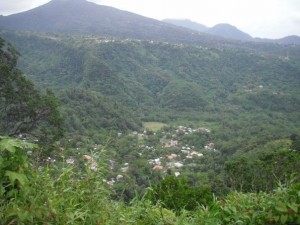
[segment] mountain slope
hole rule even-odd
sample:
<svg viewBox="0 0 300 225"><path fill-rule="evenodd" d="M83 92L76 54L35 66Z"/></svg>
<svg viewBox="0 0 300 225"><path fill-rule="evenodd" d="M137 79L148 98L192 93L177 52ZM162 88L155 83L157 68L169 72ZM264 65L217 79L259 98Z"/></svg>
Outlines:
<svg viewBox="0 0 300 225"><path fill-rule="evenodd" d="M155 39L172 41L184 41L193 42L210 43L217 39L204 34L201 35L188 29L178 27L156 20L148 18L132 13L116 9L111 7L99 5L83 0L53 0L46 4L28 11L8 16L4 16L0 17L0 29L31 31L37 31L57 33L78 34L90 34L106 36L125 37L139 39Z"/></svg>

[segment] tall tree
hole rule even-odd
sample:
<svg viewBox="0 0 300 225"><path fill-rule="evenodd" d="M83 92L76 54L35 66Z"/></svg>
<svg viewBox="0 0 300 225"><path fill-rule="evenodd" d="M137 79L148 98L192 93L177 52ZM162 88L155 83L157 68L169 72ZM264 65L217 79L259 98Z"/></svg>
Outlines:
<svg viewBox="0 0 300 225"><path fill-rule="evenodd" d="M15 135L25 134L37 138L42 145L47 145L59 139L63 134L63 122L58 110L58 101L54 95L50 90L46 90L46 93L42 94L35 88L33 83L24 76L21 71L16 68L18 53L11 45L7 43L0 37L0 135L17 136Z"/></svg>

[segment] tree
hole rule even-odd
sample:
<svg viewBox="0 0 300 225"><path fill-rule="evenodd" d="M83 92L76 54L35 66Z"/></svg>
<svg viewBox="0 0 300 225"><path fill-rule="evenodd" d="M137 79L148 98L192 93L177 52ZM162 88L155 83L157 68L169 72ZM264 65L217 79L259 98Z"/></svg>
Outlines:
<svg viewBox="0 0 300 225"><path fill-rule="evenodd" d="M21 71L16 68L18 53L11 45L6 43L1 37L0 39L0 135L15 136L23 134L30 136L35 139L38 139L41 145L47 145L59 139L63 134L63 121L58 110L58 101L54 95L50 90L47 90L45 94L40 93L34 86L34 84L23 75Z"/></svg>

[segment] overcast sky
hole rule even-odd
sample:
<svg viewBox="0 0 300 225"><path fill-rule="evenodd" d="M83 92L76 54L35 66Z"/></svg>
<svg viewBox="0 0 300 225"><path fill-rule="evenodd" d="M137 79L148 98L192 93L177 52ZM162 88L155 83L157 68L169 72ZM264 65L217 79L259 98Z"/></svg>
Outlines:
<svg viewBox="0 0 300 225"><path fill-rule="evenodd" d="M295 34L300 36L300 0L88 0L96 3L111 6L139 14L145 16L161 20L167 18L191 19L192 21L197 22L210 27L220 23L228 23L235 26L254 37L279 38L289 35ZM0 15L7 15L27 10L49 2L51 0L0 0Z"/></svg>

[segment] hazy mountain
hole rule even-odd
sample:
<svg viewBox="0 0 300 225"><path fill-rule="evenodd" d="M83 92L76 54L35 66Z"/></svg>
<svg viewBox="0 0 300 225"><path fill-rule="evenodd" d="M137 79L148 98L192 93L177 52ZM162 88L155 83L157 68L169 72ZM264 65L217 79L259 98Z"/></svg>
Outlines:
<svg viewBox="0 0 300 225"><path fill-rule="evenodd" d="M207 27L206 26L192 21L187 19L165 19L161 21L168 23L181 27L183 27L213 35L231 39L247 41L262 42L269 43L290 44L295 44L299 45L300 43L300 37L295 35L293 35L278 39L257 38L253 38L248 34L240 30L236 27L229 24L218 24L211 28Z"/></svg>
<svg viewBox="0 0 300 225"><path fill-rule="evenodd" d="M206 31L207 33L232 39L243 40L249 41L252 40L252 37L248 34L229 24L218 24L213 27L209 29Z"/></svg>
<svg viewBox="0 0 300 225"><path fill-rule="evenodd" d="M183 27L199 31L200 32L204 32L209 28L204 25L194 22L188 19L165 19L161 21L175 25L178 26Z"/></svg>
<svg viewBox="0 0 300 225"><path fill-rule="evenodd" d="M214 38L205 34L201 35L188 29L182 28L156 20L141 16L136 14L110 7L100 5L82 0L53 0L46 4L28 11L8 16L0 16L0 29L14 30L52 32L53 33L84 34L88 34L143 39L155 39L172 41L206 42L211 42Z"/></svg>
<svg viewBox="0 0 300 225"><path fill-rule="evenodd" d="M290 35L292 36L288 36L280 39L269 39L255 38L255 41L262 42L278 43L282 44L295 45L293 44L298 45L300 45L300 37L295 35Z"/></svg>
<svg viewBox="0 0 300 225"><path fill-rule="evenodd" d="M193 30L206 33L225 38L233 39L238 40L242 40L251 41L252 37L248 34L229 24L218 24L211 28L207 27L206 26L192 21L187 19L165 19L161 21L163 21L167 23L173 24L177 26L182 27L188 28Z"/></svg>
<svg viewBox="0 0 300 225"><path fill-rule="evenodd" d="M300 42L300 37L295 35L290 35L292 36L283 37L285 38L278 39L278 42L282 44L298 44L299 46Z"/></svg>

